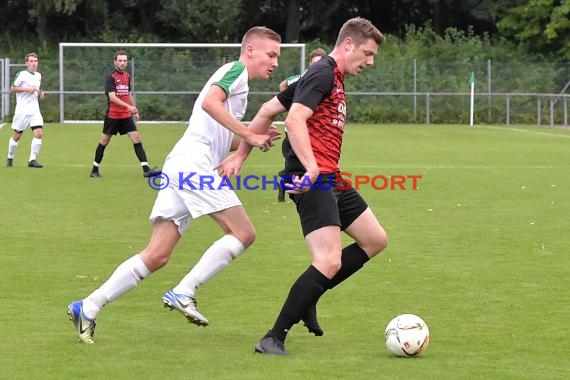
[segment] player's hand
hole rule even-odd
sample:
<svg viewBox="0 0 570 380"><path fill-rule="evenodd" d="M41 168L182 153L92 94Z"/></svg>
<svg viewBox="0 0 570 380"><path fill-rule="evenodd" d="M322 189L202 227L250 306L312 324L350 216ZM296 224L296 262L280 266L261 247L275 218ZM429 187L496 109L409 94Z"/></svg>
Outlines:
<svg viewBox="0 0 570 380"><path fill-rule="evenodd" d="M263 149L265 148L260 147L260 150L264 152L268 151L273 145L272 141L278 140L282 137L280 132L275 125L271 124L268 128L267 133L270 137L271 141L271 143L268 148Z"/></svg>
<svg viewBox="0 0 570 380"><path fill-rule="evenodd" d="M271 124L268 129L267 132L267 133L271 138L272 142L273 141L281 139L282 135L280 131L278 129L274 124Z"/></svg>
<svg viewBox="0 0 570 380"><path fill-rule="evenodd" d="M249 133L251 134L246 135L242 137L249 145L259 147L262 151L266 151L270 149L273 145L272 140L270 135L266 134L260 135L262 134Z"/></svg>
<svg viewBox="0 0 570 380"><path fill-rule="evenodd" d="M296 176L292 177L291 183L287 184L285 188L286 192L290 194L298 194L306 192L314 188L314 184L317 180L319 174L319 170L309 170L304 175L300 176Z"/></svg>
<svg viewBox="0 0 570 380"><path fill-rule="evenodd" d="M138 122L140 120L140 116L138 112L134 113L132 115L135 122Z"/></svg>
<svg viewBox="0 0 570 380"><path fill-rule="evenodd" d="M39 99L43 99L45 95L45 92L43 90L39 89L38 91Z"/></svg>
<svg viewBox="0 0 570 380"><path fill-rule="evenodd" d="M221 176L231 177L235 175L239 175L241 167L243 163L244 159L241 155L233 153L227 157L219 164L213 169L218 169Z"/></svg>

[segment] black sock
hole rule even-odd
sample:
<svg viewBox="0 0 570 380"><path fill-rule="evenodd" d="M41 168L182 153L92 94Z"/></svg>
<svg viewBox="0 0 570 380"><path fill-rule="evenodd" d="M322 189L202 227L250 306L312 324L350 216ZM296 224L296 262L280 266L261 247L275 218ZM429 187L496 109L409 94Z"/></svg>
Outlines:
<svg viewBox="0 0 570 380"><path fill-rule="evenodd" d="M315 268L312 264L305 272L301 274L291 288L287 298L283 306L271 331L272 336L282 341L284 341L289 331L293 325L299 322L310 306L316 304L318 300L330 286L330 280Z"/></svg>
<svg viewBox="0 0 570 380"><path fill-rule="evenodd" d="M146 154L144 149L142 143L134 143L133 146L137 157L140 162L148 162ZM145 165L144 164L143 169L145 172L151 169L147 166L149 165Z"/></svg>
<svg viewBox="0 0 570 380"><path fill-rule="evenodd" d="M342 258L341 256L342 265L340 269L336 274L330 281L330 290L336 286L356 272L363 267L363 266L369 259L369 258L363 249L356 244L358 243L354 243L342 249Z"/></svg>
<svg viewBox="0 0 570 380"><path fill-rule="evenodd" d="M106 150L106 145L98 144L97 148L96 149L94 161L98 164L99 164L102 162L104 154L105 148ZM98 171L98 166L93 165L93 170L94 172Z"/></svg>

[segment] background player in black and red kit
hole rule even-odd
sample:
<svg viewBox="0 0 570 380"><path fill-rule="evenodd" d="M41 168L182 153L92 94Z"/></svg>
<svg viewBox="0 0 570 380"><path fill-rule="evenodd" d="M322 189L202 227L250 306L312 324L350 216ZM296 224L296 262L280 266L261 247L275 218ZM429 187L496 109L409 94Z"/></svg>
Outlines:
<svg viewBox="0 0 570 380"><path fill-rule="evenodd" d="M128 53L124 50L118 50L114 56L115 69L106 77L105 84L105 93L107 97L108 107L105 116L103 130L99 144L96 150L90 177L101 177L99 170L104 154L106 148L110 141L112 136L117 134L128 135L133 144L136 155L140 162L143 172L144 177L148 177L155 173L155 169L150 168L145 151L142 144L140 135L136 127L135 122L139 120L139 112L136 106L131 91L131 80L130 75L126 70L128 63Z"/></svg>
<svg viewBox="0 0 570 380"><path fill-rule="evenodd" d="M295 202L300 218L304 236L312 255L312 264L294 283L273 327L254 348L259 353L285 355L284 341L292 326L302 319L313 323L308 329L318 335L316 329L316 304L325 291L334 287L356 272L370 259L382 251L388 244L387 234L369 207L355 189L346 186L346 182L336 183L346 114L344 79L346 75L357 75L374 63L374 58L384 38L380 31L366 19L352 18L342 26L334 48L330 55L311 65L306 73L297 83L293 94L286 90L264 104L252 122L249 128L264 130L278 113L289 110L285 123L289 135L284 142L285 169L279 174L291 180L290 198ZM234 155L222 163L223 170L231 172L238 168L249 147L240 147ZM345 247L341 248L341 230L352 237L355 242Z"/></svg>

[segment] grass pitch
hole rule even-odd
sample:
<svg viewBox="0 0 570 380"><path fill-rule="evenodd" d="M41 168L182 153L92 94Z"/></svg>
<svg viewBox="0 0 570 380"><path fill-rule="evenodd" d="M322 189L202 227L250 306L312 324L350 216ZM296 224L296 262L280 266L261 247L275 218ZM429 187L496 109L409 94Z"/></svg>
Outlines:
<svg viewBox="0 0 570 380"><path fill-rule="evenodd" d="M570 214L570 131L546 128L439 126L347 126L341 169L357 175L422 175L417 190L377 190L366 184L359 189L389 233L390 246L345 283L324 295L318 309L325 336L310 336L302 326L295 326L286 343L290 357L266 357L252 353L255 344L272 324L292 283L310 262L292 202L278 203L274 190L238 191L259 234L256 243L228 268L198 291L199 308L212 323L207 329L188 324L180 314L162 309L161 295L177 283L221 232L209 218L198 219L181 240L169 265L142 282L139 287L107 306L99 316L94 346L79 345L65 313L68 303L86 296L110 275L119 263L144 248L152 230L147 218L156 195L143 176L127 137L114 137L101 167L102 180L88 177L101 125L47 125L39 161L46 166L40 170L26 167L31 133L26 131L11 169L0 165L0 372L1 379L133 379L259 379L567 379L570 375L566 357L570 349L568 278L570 238L567 219ZM401 359L389 355L382 340L386 322L399 313L417 313L429 324L432 340L426 352L416 359ZM144 125L140 127L150 162L158 166L184 130L184 125ZM242 173L273 176L282 166L279 148L265 154L254 150ZM1 156L5 157L10 128L0 131Z"/></svg>

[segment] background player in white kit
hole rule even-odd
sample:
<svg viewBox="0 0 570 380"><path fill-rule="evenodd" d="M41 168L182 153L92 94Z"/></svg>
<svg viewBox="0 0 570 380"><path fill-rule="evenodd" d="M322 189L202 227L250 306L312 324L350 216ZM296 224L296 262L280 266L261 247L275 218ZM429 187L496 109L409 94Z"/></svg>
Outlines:
<svg viewBox="0 0 570 380"><path fill-rule="evenodd" d="M277 68L280 51L280 35L265 27L253 27L243 36L239 60L224 65L213 74L204 87L195 103L187 130L167 157L162 172L163 180L169 178L169 185L158 193L150 218L153 228L151 239L145 249L122 263L105 283L84 299L68 305L68 314L75 327L79 342L94 343L92 339L95 328L95 318L103 306L135 287L139 282L168 262L177 243L191 221L203 215L210 215L223 230L223 235L208 248L199 261L177 286L165 293L162 298L164 305L180 312L192 323L203 326L208 325L208 321L196 308L195 295L197 287L212 278L245 250L255 240L255 230L243 206L234 191L225 186L219 188L222 178L215 169L222 161L232 147L236 148L239 141L235 136L239 136L250 144L266 151L272 144L272 137L278 136L253 134L240 120L246 112L249 79L268 79L273 70ZM200 178L214 179L212 190L200 185ZM191 173L197 173L188 178Z"/></svg>
<svg viewBox="0 0 570 380"><path fill-rule="evenodd" d="M24 130L30 127L34 136L31 143L31 150L28 162L28 166L34 168L42 168L43 166L36 161L42 144L43 132L43 118L40 111L39 104L39 99L43 99L45 93L41 88L41 74L37 72L38 64L38 55L32 52L25 56L27 70L18 72L9 92L16 94L16 107L12 124L13 134L9 140L6 167L13 167L13 159L20 139Z"/></svg>

